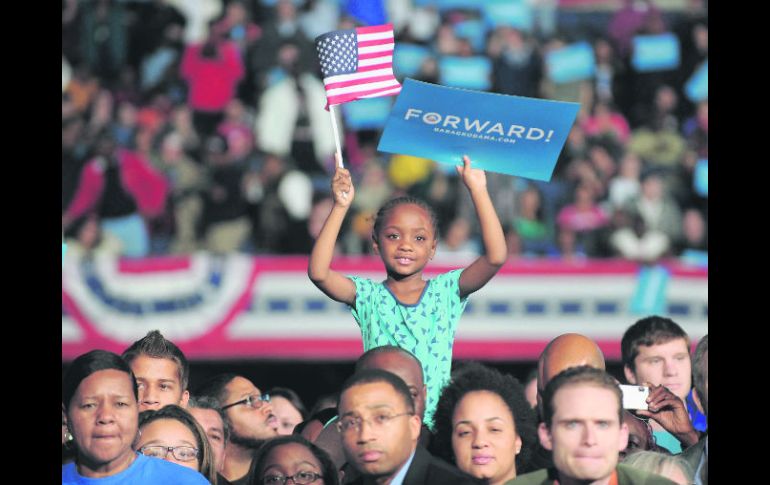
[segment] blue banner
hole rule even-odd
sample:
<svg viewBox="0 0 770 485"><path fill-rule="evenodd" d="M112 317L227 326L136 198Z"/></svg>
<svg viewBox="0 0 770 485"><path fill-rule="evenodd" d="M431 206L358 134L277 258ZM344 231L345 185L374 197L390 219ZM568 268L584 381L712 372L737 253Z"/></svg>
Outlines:
<svg viewBox="0 0 770 485"><path fill-rule="evenodd" d="M392 97L378 97L376 98L366 98L347 103L341 105L346 128L353 130L362 130L381 129L386 123L392 104Z"/></svg>
<svg viewBox="0 0 770 485"><path fill-rule="evenodd" d="M635 70L640 72L657 71L676 69L680 63L680 48L678 38L673 34L661 34L659 35L638 35L633 38L633 46L632 65Z"/></svg>
<svg viewBox="0 0 770 485"><path fill-rule="evenodd" d="M483 3L483 14L486 21L490 27L494 28L500 26L508 26L525 31L531 31L533 26L533 15L531 7L523 0L488 0Z"/></svg>
<svg viewBox="0 0 770 485"><path fill-rule="evenodd" d="M708 61L706 61L696 70L685 86L685 93L690 100L695 103L708 99Z"/></svg>
<svg viewBox="0 0 770 485"><path fill-rule="evenodd" d="M405 43L396 43L394 48L393 65L394 73L398 79L411 76L417 76L424 61L431 56L431 51L428 47L404 42Z"/></svg>
<svg viewBox="0 0 770 485"><path fill-rule="evenodd" d="M696 193L704 197L708 197L708 159L699 159L696 163L693 182Z"/></svg>
<svg viewBox="0 0 770 485"><path fill-rule="evenodd" d="M482 20L466 20L456 23L454 26L454 30L457 37L468 40L475 53L476 52L483 52L486 44L487 26Z"/></svg>
<svg viewBox="0 0 770 485"><path fill-rule="evenodd" d="M489 58L484 56L463 57L455 56L444 56L439 59L438 65L439 69L439 81L442 85L460 88L483 90L491 89L491 84L492 64Z"/></svg>
<svg viewBox="0 0 770 485"><path fill-rule="evenodd" d="M579 42L551 52L546 55L546 64L549 77L555 83L565 83L569 82L589 79L593 77L595 72L595 60L593 48L588 42Z"/></svg>
<svg viewBox="0 0 770 485"><path fill-rule="evenodd" d="M477 168L536 180L549 181L559 155L573 124L580 104L545 100L452 88L423 82L407 78L390 114L378 147L379 151L417 156L450 165L462 165L462 155L467 154Z"/></svg>

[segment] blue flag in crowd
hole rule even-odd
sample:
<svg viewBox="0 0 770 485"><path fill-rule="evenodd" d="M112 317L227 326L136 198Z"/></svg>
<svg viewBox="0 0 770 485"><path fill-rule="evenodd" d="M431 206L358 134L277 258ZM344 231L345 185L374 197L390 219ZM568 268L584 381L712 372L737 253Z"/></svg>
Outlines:
<svg viewBox="0 0 770 485"><path fill-rule="evenodd" d="M386 13L383 5L382 0L348 0L345 6L345 10L347 14L366 25L376 25L387 23Z"/></svg>
<svg viewBox="0 0 770 485"><path fill-rule="evenodd" d="M638 35L633 38L633 43L632 66L636 71L641 72L659 71L676 69L680 63L680 47L678 38L673 34L660 34L658 35Z"/></svg>
<svg viewBox="0 0 770 485"><path fill-rule="evenodd" d="M443 164L462 165L462 155L468 155L476 168L549 182L559 155L578 112L579 104L496 94L441 86L407 78L391 111L377 150L385 152L410 155L430 159Z"/></svg>
<svg viewBox="0 0 770 485"><path fill-rule="evenodd" d="M554 83L566 83L574 81L590 79L595 75L595 59L592 46L588 42L584 42L575 43L560 49L552 51L547 54L545 59L549 77Z"/></svg>

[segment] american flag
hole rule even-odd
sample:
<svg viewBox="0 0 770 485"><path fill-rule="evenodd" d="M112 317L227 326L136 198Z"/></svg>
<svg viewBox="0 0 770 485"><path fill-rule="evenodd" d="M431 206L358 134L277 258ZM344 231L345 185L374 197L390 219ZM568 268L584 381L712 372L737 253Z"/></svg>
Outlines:
<svg viewBox="0 0 770 485"><path fill-rule="evenodd" d="M392 70L394 39L392 24L362 27L354 29L334 31L319 36L315 40L327 96L327 109L332 106L359 99L394 95L400 92L401 86L395 77Z"/></svg>

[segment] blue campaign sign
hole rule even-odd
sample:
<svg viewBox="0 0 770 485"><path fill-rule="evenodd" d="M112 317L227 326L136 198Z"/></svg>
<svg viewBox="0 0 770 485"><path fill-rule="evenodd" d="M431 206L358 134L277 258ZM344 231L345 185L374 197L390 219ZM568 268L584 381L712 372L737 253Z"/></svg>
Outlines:
<svg viewBox="0 0 770 485"><path fill-rule="evenodd" d="M465 57L451 56L444 56L439 59L438 65L439 71L439 82L444 85L453 87L470 89L485 90L491 87L492 64L489 58L482 56Z"/></svg>
<svg viewBox="0 0 770 485"><path fill-rule="evenodd" d="M708 62L706 61L699 67L685 85L685 93L690 100L696 103L708 99Z"/></svg>
<svg viewBox="0 0 770 485"><path fill-rule="evenodd" d="M360 130L381 129L386 123L391 107L393 97L378 97L376 98L365 98L342 104L342 111L345 122L347 128L353 130Z"/></svg>
<svg viewBox="0 0 770 485"><path fill-rule="evenodd" d="M696 193L704 197L708 197L708 159L699 159L696 163L695 167L693 185Z"/></svg>
<svg viewBox="0 0 770 485"><path fill-rule="evenodd" d="M395 43L393 59L393 67L394 73L397 78L401 78L411 76L416 76L419 72L423 62L432 55L429 48L421 45L408 43Z"/></svg>
<svg viewBox="0 0 770 485"><path fill-rule="evenodd" d="M595 72L595 59L593 49L588 42L579 42L551 52L546 55L546 64L549 77L555 83L565 83L569 82L589 79L593 77Z"/></svg>
<svg viewBox="0 0 770 485"><path fill-rule="evenodd" d="M407 77L388 118L378 149L383 152L411 155L450 165L461 165L463 154L470 156L475 168L549 182L558 158L579 110L579 104L505 95L453 88L422 82Z"/></svg>
<svg viewBox="0 0 770 485"><path fill-rule="evenodd" d="M457 37L467 39L471 45L475 52L483 52L486 42L487 26L482 20L465 20L454 25L454 30Z"/></svg>
<svg viewBox="0 0 770 485"><path fill-rule="evenodd" d="M439 10L460 9L478 9L478 0L414 0L414 5L417 6L426 7L430 6L438 8Z"/></svg>
<svg viewBox="0 0 770 485"><path fill-rule="evenodd" d="M525 31L531 31L533 26L533 16L531 7L527 4L525 0L486 0L483 5L483 12L486 22L493 28L500 26L510 26Z"/></svg>
<svg viewBox="0 0 770 485"><path fill-rule="evenodd" d="M661 34L659 35L638 35L633 38L633 46L632 65L635 70L641 72L656 71L676 69L680 63L680 48L678 38L673 34Z"/></svg>

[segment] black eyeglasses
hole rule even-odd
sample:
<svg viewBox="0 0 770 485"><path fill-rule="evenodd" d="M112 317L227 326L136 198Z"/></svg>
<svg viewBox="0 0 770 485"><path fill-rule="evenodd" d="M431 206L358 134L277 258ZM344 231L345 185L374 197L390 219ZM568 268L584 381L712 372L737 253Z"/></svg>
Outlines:
<svg viewBox="0 0 770 485"><path fill-rule="evenodd" d="M415 413L405 412L406 413L392 414L379 414L369 418L365 419L359 416L344 416L337 424L338 430L342 433L346 433L354 430L359 431L363 422L365 421L371 424L374 428L379 429L385 427L395 418L403 416L411 416Z"/></svg>
<svg viewBox="0 0 770 485"><path fill-rule="evenodd" d="M297 485L306 485L324 477L321 475L314 472L300 471L292 476L274 475L267 475L262 478L262 485L285 485L290 480Z"/></svg>
<svg viewBox="0 0 770 485"><path fill-rule="evenodd" d="M220 409L223 411L231 407L239 405L245 405L254 409L260 409L266 402L270 402L270 398L269 394L264 394L262 395L249 395L244 399L224 406Z"/></svg>
<svg viewBox="0 0 770 485"><path fill-rule="evenodd" d="M192 461L198 457L198 449L190 446L181 446L171 447L155 445L156 446L145 446L139 449L139 450L143 455L158 458L165 459L170 451L174 458L180 461Z"/></svg>

